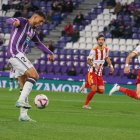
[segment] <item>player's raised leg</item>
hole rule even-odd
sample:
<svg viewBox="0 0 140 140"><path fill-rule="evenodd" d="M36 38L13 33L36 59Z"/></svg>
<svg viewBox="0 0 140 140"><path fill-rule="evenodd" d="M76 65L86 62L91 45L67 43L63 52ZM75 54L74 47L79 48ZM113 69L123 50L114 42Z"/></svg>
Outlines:
<svg viewBox="0 0 140 140"><path fill-rule="evenodd" d="M130 97L136 99L140 99L140 84L137 84L137 86L136 90L132 90L127 88L122 87L117 84L115 84L113 88L110 90L109 95L110 96L117 91L121 92Z"/></svg>
<svg viewBox="0 0 140 140"><path fill-rule="evenodd" d="M39 76L36 70L34 69L36 68L32 68L28 69L25 73L25 74L28 78L25 83L22 90L21 94L17 102L16 101L16 106L19 107L21 107L28 108L28 109L32 107L27 103L25 102L27 101L25 101L31 91L33 86L36 82L37 79L38 81Z"/></svg>

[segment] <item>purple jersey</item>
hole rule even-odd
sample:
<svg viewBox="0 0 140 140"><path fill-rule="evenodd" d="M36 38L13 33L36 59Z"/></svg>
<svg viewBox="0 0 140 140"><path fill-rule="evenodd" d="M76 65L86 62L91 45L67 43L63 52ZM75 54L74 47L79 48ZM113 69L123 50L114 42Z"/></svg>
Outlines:
<svg viewBox="0 0 140 140"><path fill-rule="evenodd" d="M40 40L36 32L36 30L31 27L27 19L20 17L18 18L11 18L7 19L7 23L12 24L15 20L19 20L20 21L20 25L18 27L14 27L13 25L12 29L11 34L8 47L7 56L10 57L8 58L13 57L20 52L25 53L26 53L26 50L27 52L29 46L29 42L32 40L36 44L38 48L42 50L42 51L47 53L49 54L53 54Z"/></svg>

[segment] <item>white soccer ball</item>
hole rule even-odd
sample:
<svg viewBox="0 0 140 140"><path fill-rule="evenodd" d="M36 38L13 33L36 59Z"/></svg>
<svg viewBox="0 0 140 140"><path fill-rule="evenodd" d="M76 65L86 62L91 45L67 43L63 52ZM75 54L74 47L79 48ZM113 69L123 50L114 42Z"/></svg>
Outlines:
<svg viewBox="0 0 140 140"><path fill-rule="evenodd" d="M37 108L42 109L43 109L48 105L49 101L47 96L43 94L40 94L36 96L34 100L34 104L35 104Z"/></svg>

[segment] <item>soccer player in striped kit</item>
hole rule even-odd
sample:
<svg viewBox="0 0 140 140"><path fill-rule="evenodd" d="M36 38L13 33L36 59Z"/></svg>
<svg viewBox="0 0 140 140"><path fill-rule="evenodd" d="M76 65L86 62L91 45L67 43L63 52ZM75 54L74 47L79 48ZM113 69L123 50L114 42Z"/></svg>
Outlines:
<svg viewBox="0 0 140 140"><path fill-rule="evenodd" d="M32 119L28 116L27 112L31 107L28 102L28 96L31 91L33 86L39 78L39 76L36 70L32 64L28 59L25 54L29 47L29 44L31 40L35 42L36 46L43 51L43 52L48 54L49 55L48 58L51 62L52 61L54 60L54 55L40 40L37 33L36 29L44 24L46 20L46 16L43 12L39 11L36 11L29 19L21 18L23 17L15 18L11 18L7 19L7 23L12 25L12 29L10 38L7 53L8 58L9 56L9 61L15 70L16 74L16 75L18 78L19 84L20 82L21 93L16 103L16 107L20 108L20 112L19 121L32 121Z"/></svg>
<svg viewBox="0 0 140 140"><path fill-rule="evenodd" d="M117 91L121 92L130 97L136 99L140 100L140 69L139 67L136 81L136 90L134 90L122 87L117 84L115 84L113 88L110 90L109 94L110 96ZM137 57L139 62L139 66L140 64L140 45L139 45L127 56L125 64L124 73L128 74L130 72L130 68L129 64L131 59L135 57Z"/></svg>
<svg viewBox="0 0 140 140"><path fill-rule="evenodd" d="M85 87L90 89L91 90L89 94L88 94L83 106L84 109L91 109L91 106L90 108L89 103L92 98L95 94L97 92L101 94L104 92L104 83L102 75L103 65L105 61L106 60L110 68L110 72L113 73L114 71L114 69L112 65L111 61L109 57L109 49L105 44L105 39L104 35L100 34L102 35L98 35L97 40L97 45L92 49L91 50L88 57L87 58L87 62L89 66L88 73L86 78Z"/></svg>

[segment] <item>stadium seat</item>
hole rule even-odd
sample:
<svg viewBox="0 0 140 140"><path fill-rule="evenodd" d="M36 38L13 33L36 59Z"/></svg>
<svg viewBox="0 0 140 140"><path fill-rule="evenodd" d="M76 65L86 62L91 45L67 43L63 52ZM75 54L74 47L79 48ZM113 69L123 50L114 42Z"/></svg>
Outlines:
<svg viewBox="0 0 140 140"><path fill-rule="evenodd" d="M98 25L97 22L97 20L92 20L91 24L93 27Z"/></svg>
<svg viewBox="0 0 140 140"><path fill-rule="evenodd" d="M107 46L108 45L112 44L112 38L107 38L106 41Z"/></svg>
<svg viewBox="0 0 140 140"><path fill-rule="evenodd" d="M103 20L104 18L103 14L99 14L97 17L98 22L99 20Z"/></svg>
<svg viewBox="0 0 140 140"><path fill-rule="evenodd" d="M74 43L72 48L74 49L78 49L79 47L79 43L77 42L75 43Z"/></svg>
<svg viewBox="0 0 140 140"><path fill-rule="evenodd" d="M84 37L86 32L83 30L84 31L80 31L80 36Z"/></svg>
<svg viewBox="0 0 140 140"><path fill-rule="evenodd" d="M120 45L120 46L119 50L122 51L126 51L126 45Z"/></svg>
<svg viewBox="0 0 140 140"><path fill-rule="evenodd" d="M80 36L79 43L85 43L86 40L85 37L81 37Z"/></svg>
<svg viewBox="0 0 140 140"><path fill-rule="evenodd" d="M119 42L120 45L125 45L126 44L126 40L124 39L120 39Z"/></svg>
<svg viewBox="0 0 140 140"><path fill-rule="evenodd" d="M98 26L104 26L104 20L98 20Z"/></svg>
<svg viewBox="0 0 140 140"><path fill-rule="evenodd" d="M128 45L126 49L127 52L132 51L134 49L132 45Z"/></svg>
<svg viewBox="0 0 140 140"><path fill-rule="evenodd" d="M127 39L126 41L126 45L132 45L132 39Z"/></svg>
<svg viewBox="0 0 140 140"><path fill-rule="evenodd" d="M92 36L92 32L91 31L87 31L86 33L86 37L91 37Z"/></svg>
<svg viewBox="0 0 140 140"><path fill-rule="evenodd" d="M92 43L92 39L93 38L90 37L86 38L86 43Z"/></svg>
<svg viewBox="0 0 140 140"><path fill-rule="evenodd" d="M140 43L138 39L133 39L132 45L133 44L135 46Z"/></svg>
<svg viewBox="0 0 140 140"><path fill-rule="evenodd" d="M68 49L69 47L71 49L73 44L74 43L70 42L66 44L66 48Z"/></svg>
<svg viewBox="0 0 140 140"><path fill-rule="evenodd" d="M89 37L93 36L91 37L96 38L98 36L98 32L92 32L92 35Z"/></svg>
<svg viewBox="0 0 140 140"><path fill-rule="evenodd" d="M99 26L98 31L101 32L104 30L104 26Z"/></svg>
<svg viewBox="0 0 140 140"><path fill-rule="evenodd" d="M91 25L87 25L85 28L86 33L87 31L91 31Z"/></svg>
<svg viewBox="0 0 140 140"><path fill-rule="evenodd" d="M115 45L119 45L119 39L116 38L112 40L112 43Z"/></svg>
<svg viewBox="0 0 140 140"><path fill-rule="evenodd" d="M92 30L91 28L92 32L97 31L98 31L98 27L99 26L96 25L92 26Z"/></svg>
<svg viewBox="0 0 140 140"><path fill-rule="evenodd" d="M109 9L104 9L103 14L109 14L110 13Z"/></svg>
<svg viewBox="0 0 140 140"><path fill-rule="evenodd" d="M89 43L88 43L86 47L86 49L90 50L91 49L93 48L93 44Z"/></svg>
<svg viewBox="0 0 140 140"><path fill-rule="evenodd" d="M109 25L110 21L111 20L105 20L104 25L107 26Z"/></svg>
<svg viewBox="0 0 140 140"><path fill-rule="evenodd" d="M113 49L111 50L115 51L119 51L120 47L119 44L115 44L117 45L113 45Z"/></svg>
<svg viewBox="0 0 140 140"><path fill-rule="evenodd" d="M85 49L86 48L86 44L84 43L80 43L79 49Z"/></svg>
<svg viewBox="0 0 140 140"><path fill-rule="evenodd" d="M104 20L109 20L110 19L110 15L108 14L104 15L104 19L103 17Z"/></svg>

